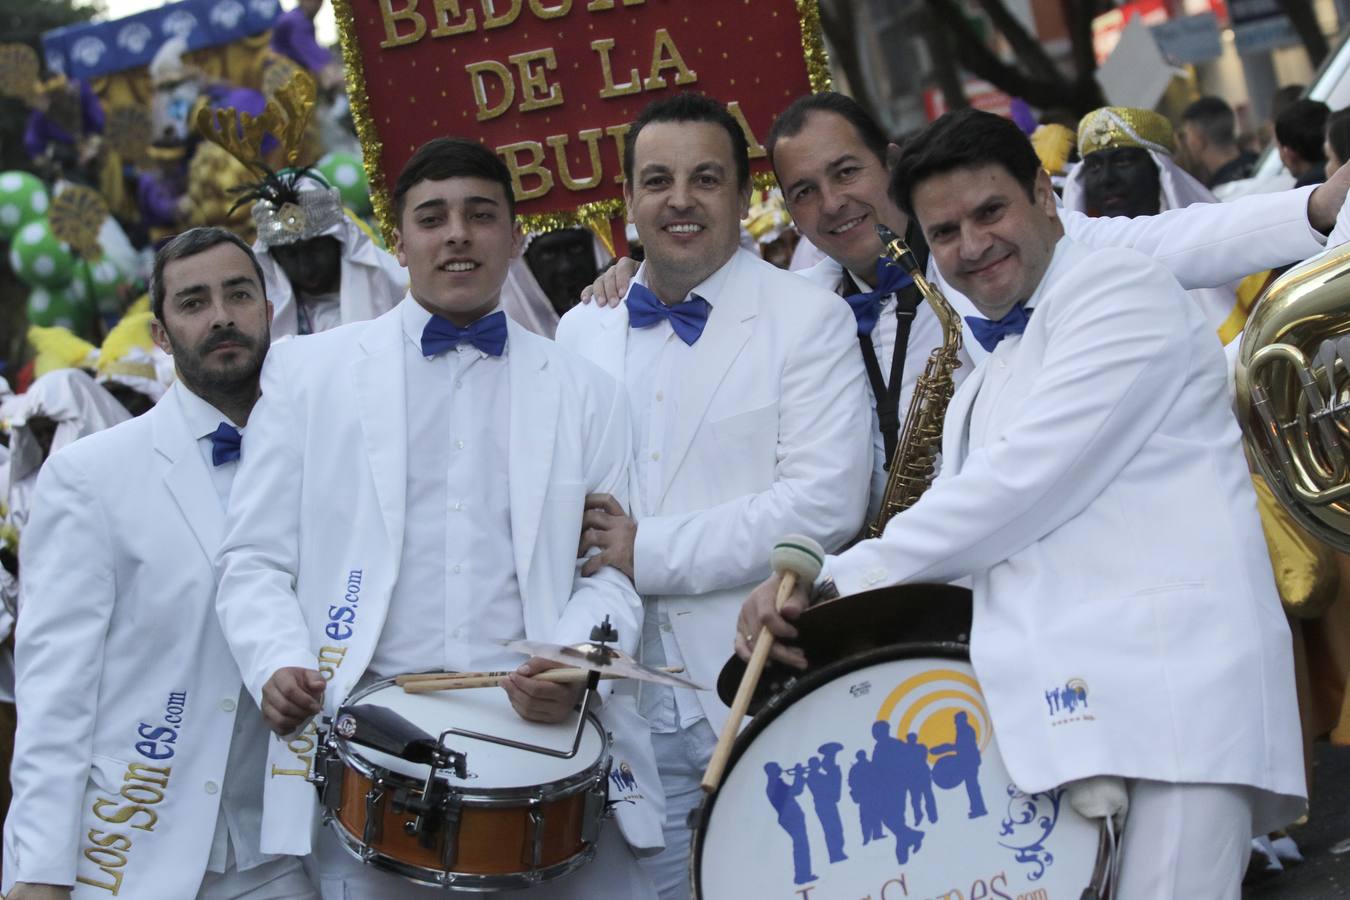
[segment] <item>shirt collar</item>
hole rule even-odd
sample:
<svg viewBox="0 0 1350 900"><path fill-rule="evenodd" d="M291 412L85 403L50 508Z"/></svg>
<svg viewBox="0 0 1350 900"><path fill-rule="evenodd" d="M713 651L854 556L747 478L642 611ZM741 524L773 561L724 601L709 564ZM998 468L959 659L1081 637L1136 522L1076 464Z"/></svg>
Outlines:
<svg viewBox="0 0 1350 900"><path fill-rule="evenodd" d="M857 289L860 293L866 293L875 290L856 276L853 272L846 267L841 266L845 275ZM893 292L881 296L881 304L883 308L885 307L895 299L895 293Z"/></svg>
<svg viewBox="0 0 1350 900"><path fill-rule="evenodd" d="M222 422L234 425L231 420L212 405L194 393L180 380L175 386L181 411L187 423L190 433L197 439L205 438L214 432Z"/></svg>

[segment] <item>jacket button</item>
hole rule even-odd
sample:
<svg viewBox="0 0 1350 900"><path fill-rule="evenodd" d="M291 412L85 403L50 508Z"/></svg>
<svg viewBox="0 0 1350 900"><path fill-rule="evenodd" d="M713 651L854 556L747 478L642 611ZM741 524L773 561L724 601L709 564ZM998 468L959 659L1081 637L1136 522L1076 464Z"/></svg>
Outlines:
<svg viewBox="0 0 1350 900"><path fill-rule="evenodd" d="M222 700L220 705L222 710L226 712L233 712L236 707L236 702L232 699L226 698Z"/></svg>
<svg viewBox="0 0 1350 900"><path fill-rule="evenodd" d="M213 781L207 781L204 787L206 794L213 795L218 792L218 785Z"/></svg>

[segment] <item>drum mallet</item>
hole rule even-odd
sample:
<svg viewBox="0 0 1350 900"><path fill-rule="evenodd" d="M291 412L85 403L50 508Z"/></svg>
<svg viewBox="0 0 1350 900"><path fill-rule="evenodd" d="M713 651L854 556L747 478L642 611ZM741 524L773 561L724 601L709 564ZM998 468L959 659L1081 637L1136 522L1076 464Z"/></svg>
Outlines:
<svg viewBox="0 0 1350 900"><path fill-rule="evenodd" d="M714 793L719 786L735 739L766 664L775 639L767 627L762 626L754 644L751 658L747 664L720 736L700 785L706 793ZM825 551L814 539L800 535L788 535L775 544L771 556L772 569L781 576L774 609L780 610L799 582L810 586L819 575L824 563Z"/></svg>

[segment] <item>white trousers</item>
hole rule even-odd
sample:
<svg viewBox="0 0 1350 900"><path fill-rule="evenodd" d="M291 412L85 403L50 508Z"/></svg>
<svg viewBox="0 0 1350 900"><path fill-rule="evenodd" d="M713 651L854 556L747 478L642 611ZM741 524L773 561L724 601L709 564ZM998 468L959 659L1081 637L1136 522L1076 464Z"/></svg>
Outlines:
<svg viewBox="0 0 1350 900"><path fill-rule="evenodd" d="M318 900L319 895L305 872L299 859L292 857L283 857L242 872L232 867L223 873L207 872L197 895L197 900Z"/></svg>
<svg viewBox="0 0 1350 900"><path fill-rule="evenodd" d="M1119 900L1239 900L1251 846L1253 818L1251 788L1236 785L1176 784L1144 780L1128 780L1129 811L1120 846Z"/></svg>
<svg viewBox="0 0 1350 900"><path fill-rule="evenodd" d="M657 894L614 820L610 819L603 823L595 857L580 868L558 879L520 891L466 892L418 885L394 874L361 863L344 848L332 831L333 825L324 828L318 844L318 858L323 900L396 900L458 896L481 898L518 898L522 900L629 900L655 900Z"/></svg>
<svg viewBox="0 0 1350 900"><path fill-rule="evenodd" d="M665 850L642 861L662 900L688 900L691 896L689 869L691 834L687 818L703 797L701 783L717 741L717 736L707 721L702 719L687 728L681 728L672 733L652 734L654 753L663 790L666 796L666 819L663 826Z"/></svg>

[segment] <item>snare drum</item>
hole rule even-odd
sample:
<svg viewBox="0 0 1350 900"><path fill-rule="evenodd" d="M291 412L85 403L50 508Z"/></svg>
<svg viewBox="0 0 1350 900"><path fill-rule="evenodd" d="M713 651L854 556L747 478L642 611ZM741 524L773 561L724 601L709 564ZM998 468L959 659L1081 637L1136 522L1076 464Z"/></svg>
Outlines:
<svg viewBox="0 0 1350 900"><path fill-rule="evenodd" d="M443 746L464 755L466 778L449 771L438 771L433 789L436 811L418 824L418 812L408 805L421 803L431 767L356 744L332 730L320 751L321 795L326 819L344 847L364 862L427 885L469 890L519 889L564 875L592 859L606 807L610 761L609 738L593 713L587 713L576 755L565 759L454 734L444 736ZM344 709L368 705L387 707L436 739L451 727L565 752L571 747L577 723L543 724L520 719L502 690L489 689L408 695L389 678L351 695Z"/></svg>
<svg viewBox="0 0 1350 900"><path fill-rule="evenodd" d="M964 645L928 642L878 649L822 667L770 702L737 739L722 786L697 810L690 865L695 897L703 899L868 897L878 898L991 897L1078 900L1089 886L1104 894L1110 845L1102 828L1074 813L1060 790L1028 795L1016 788L1004 769L985 704Z"/></svg>

